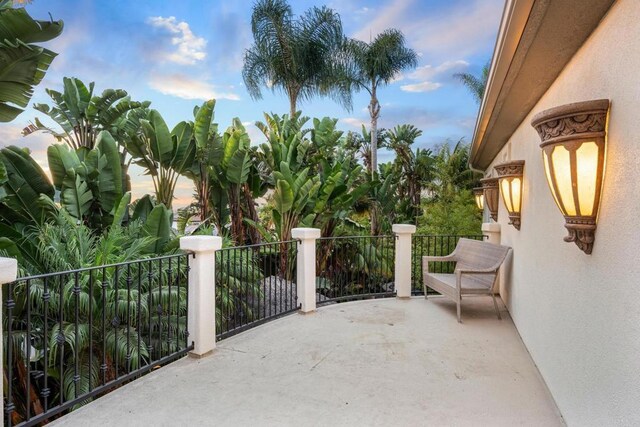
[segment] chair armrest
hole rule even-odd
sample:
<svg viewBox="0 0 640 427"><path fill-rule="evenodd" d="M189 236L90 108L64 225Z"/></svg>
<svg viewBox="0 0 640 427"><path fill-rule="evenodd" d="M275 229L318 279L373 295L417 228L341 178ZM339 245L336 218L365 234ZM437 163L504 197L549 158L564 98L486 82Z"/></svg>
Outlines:
<svg viewBox="0 0 640 427"><path fill-rule="evenodd" d="M498 268L492 268L494 267L485 269L469 270L456 270L456 274L464 275L467 274L495 274L498 270Z"/></svg>
<svg viewBox="0 0 640 427"><path fill-rule="evenodd" d="M423 261L432 262L441 262L456 261L454 253L449 255L443 256L423 256L422 259Z"/></svg>

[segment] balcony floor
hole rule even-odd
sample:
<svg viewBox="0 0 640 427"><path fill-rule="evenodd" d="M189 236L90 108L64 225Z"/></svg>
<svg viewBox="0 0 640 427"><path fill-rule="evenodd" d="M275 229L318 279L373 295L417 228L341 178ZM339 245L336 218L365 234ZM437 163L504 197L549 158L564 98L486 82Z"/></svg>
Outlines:
<svg viewBox="0 0 640 427"><path fill-rule="evenodd" d="M563 425L563 420L506 311L501 321L496 318L490 298L471 298L463 301L463 324L456 323L454 303L435 296L426 301L422 298L373 300L340 304L323 307L313 314L288 316L220 342L214 354L202 359L184 358L129 384L57 421L56 425L120 426L125 425L394 425Z"/></svg>

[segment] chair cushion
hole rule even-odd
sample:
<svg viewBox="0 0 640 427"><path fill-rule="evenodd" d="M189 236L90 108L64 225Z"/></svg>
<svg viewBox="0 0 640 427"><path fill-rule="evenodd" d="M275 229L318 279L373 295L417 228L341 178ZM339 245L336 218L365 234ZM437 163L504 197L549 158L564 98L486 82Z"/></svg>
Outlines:
<svg viewBox="0 0 640 427"><path fill-rule="evenodd" d="M463 275L461 281L461 288L462 294L489 294L495 279L495 275ZM429 273L425 275L426 285L439 292L451 296L455 296L456 292L456 274L451 274Z"/></svg>

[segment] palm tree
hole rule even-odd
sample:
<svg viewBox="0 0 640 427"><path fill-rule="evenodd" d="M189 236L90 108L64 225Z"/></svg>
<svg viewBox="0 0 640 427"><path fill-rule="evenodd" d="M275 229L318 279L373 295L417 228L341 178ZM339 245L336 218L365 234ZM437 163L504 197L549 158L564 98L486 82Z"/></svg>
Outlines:
<svg viewBox="0 0 640 427"><path fill-rule="evenodd" d="M396 154L391 170L396 177L397 183L398 199L402 201L397 208L399 212L404 212L408 219L416 222L421 213L421 195L424 184L430 182L433 178L434 158L430 149L417 149L414 153L412 146L416 139L422 135L422 131L411 125L405 124L398 126L387 132L387 147L393 150Z"/></svg>
<svg viewBox="0 0 640 427"><path fill-rule="evenodd" d="M377 35L373 41L369 43L352 39L347 41L345 58L340 70L344 75L344 79L348 81L350 87L356 90L364 89L369 93L371 98L368 108L371 120L371 161L370 172L372 176L377 170L377 156L378 140L377 124L381 108L378 97L379 86L389 84L401 71L413 68L417 65L417 55L415 51L405 46L405 38L399 30L389 29Z"/></svg>
<svg viewBox="0 0 640 427"><path fill-rule="evenodd" d="M484 95L490 69L490 62L487 62L482 69L480 76L476 76L472 74L468 73L457 73L453 76L463 83L472 94L477 103L480 104Z"/></svg>
<svg viewBox="0 0 640 427"><path fill-rule="evenodd" d="M280 90L287 95L290 105L290 118L296 114L298 100L307 100L316 96L330 96L349 110L351 106L351 91L345 86L335 79L332 70L332 65L344 39L340 17L333 10L326 7L314 7L306 11L304 15L294 18L289 4L284 0L260 0L253 6L252 21L252 30L255 44L245 52L243 71L243 80L252 99L262 99L261 87L266 86L273 91Z"/></svg>

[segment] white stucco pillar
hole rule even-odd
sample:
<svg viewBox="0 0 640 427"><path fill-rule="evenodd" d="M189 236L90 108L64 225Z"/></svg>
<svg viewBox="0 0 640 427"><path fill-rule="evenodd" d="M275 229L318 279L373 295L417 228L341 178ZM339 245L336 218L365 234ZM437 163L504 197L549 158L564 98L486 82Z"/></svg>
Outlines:
<svg viewBox="0 0 640 427"><path fill-rule="evenodd" d="M180 246L182 250L193 252L195 258L190 258L189 263L190 269L188 283L188 302L189 306L188 315L188 326L189 336L194 345L194 349L190 352L190 356L201 357L208 355L216 348L216 329L215 278L215 252L222 247L222 238L215 236L188 236L180 238Z"/></svg>
<svg viewBox="0 0 640 427"><path fill-rule="evenodd" d="M3 302L2 294L4 286L2 285L15 281L17 277L17 260L12 258L0 258L0 319L2 319L2 300ZM4 340L0 338L0 365L4 367L2 358L3 352L2 344ZM0 412L0 425L4 425L4 407ZM0 402L3 402L3 388L0 388ZM0 321L0 337L3 337L2 324L3 322Z"/></svg>
<svg viewBox="0 0 640 427"><path fill-rule="evenodd" d="M490 243L497 244L501 244L501 225L498 223L492 222L494 223L483 223L481 229L483 235L487 236L486 241ZM503 279L503 270L502 267L498 273L497 282L495 288L497 294L501 294Z"/></svg>
<svg viewBox="0 0 640 427"><path fill-rule="evenodd" d="M416 226L408 224L392 224L392 232L396 235L395 248L395 286L397 298L407 298L411 297L412 265L412 236L416 231Z"/></svg>
<svg viewBox="0 0 640 427"><path fill-rule="evenodd" d="M301 306L301 313L307 313L315 311L316 307L316 240L321 236L320 229L312 228L294 228L292 231L292 238L300 240L298 245L297 262L297 292L298 302Z"/></svg>
<svg viewBox="0 0 640 427"><path fill-rule="evenodd" d="M498 223L482 223L482 233L488 237L486 241L496 244L501 244L501 225Z"/></svg>

